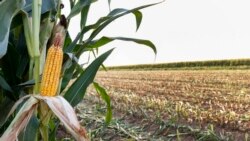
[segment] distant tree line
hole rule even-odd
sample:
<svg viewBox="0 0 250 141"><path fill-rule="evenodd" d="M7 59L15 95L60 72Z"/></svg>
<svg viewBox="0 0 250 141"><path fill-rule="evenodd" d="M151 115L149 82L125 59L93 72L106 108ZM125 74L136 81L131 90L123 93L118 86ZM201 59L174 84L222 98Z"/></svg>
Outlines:
<svg viewBox="0 0 250 141"><path fill-rule="evenodd" d="M169 63L151 64L132 65L120 66L113 66L107 67L109 71L110 70L114 69L117 70L122 70L126 69L133 70L151 70L164 69L162 70L169 69L250 69L250 59L233 59L229 60L216 60L202 61L198 61L180 62Z"/></svg>

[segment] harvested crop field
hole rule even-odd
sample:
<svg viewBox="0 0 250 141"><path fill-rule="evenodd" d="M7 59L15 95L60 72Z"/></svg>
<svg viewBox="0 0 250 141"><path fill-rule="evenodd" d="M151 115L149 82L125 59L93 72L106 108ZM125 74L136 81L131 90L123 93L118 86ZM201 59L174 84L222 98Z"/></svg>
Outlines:
<svg viewBox="0 0 250 141"><path fill-rule="evenodd" d="M110 135L120 133L120 138L114 140L124 140L128 139L137 140L223 140L245 140L249 139L248 133L250 132L250 70L174 70L160 71L114 71L98 71L96 80L99 84L106 88L109 95L110 95L113 109L114 121L118 121L127 126L123 127L121 131L117 128L102 130L103 134L108 131ZM99 104L97 111L101 109L103 114L105 114L105 104L99 99L92 87L81 106L86 105L86 101L91 102L87 105ZM94 121L85 126L91 126L93 129L99 127ZM113 122L110 126L115 126L118 124ZM93 136L98 138L98 133ZM112 140L112 138L107 138L107 140Z"/></svg>

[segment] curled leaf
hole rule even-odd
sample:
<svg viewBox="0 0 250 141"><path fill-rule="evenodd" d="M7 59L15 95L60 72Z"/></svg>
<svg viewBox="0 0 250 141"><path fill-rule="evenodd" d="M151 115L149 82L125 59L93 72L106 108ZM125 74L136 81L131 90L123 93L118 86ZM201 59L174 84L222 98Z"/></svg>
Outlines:
<svg viewBox="0 0 250 141"><path fill-rule="evenodd" d="M9 118L10 115L16 110L17 106L18 106L25 100L29 97L30 97L30 95L26 95L28 96L25 96L21 98L14 104L9 113L6 119Z"/></svg>
<svg viewBox="0 0 250 141"><path fill-rule="evenodd" d="M15 103L15 104L12 108L8 116L9 117L25 99L29 98L24 104L18 112L14 119L9 126L0 139L0 141L12 141L17 140L17 138L19 134L27 125L29 121L33 114L34 110L36 110L39 102L43 102L48 105L48 106L51 110L60 120L77 141L88 141L87 133L85 129L85 128L82 127L78 121L77 117L74 110L68 102L61 96L51 97L36 95L28 95L24 97L23 97Z"/></svg>
<svg viewBox="0 0 250 141"><path fill-rule="evenodd" d="M82 127L78 121L77 117L74 110L70 104L61 96L52 97L40 96L35 96L35 97L44 101L49 107L53 113L57 116L67 129L74 137L77 141L87 141L88 139L86 130Z"/></svg>
<svg viewBox="0 0 250 141"><path fill-rule="evenodd" d="M4 133L0 139L0 141L13 141L17 140L17 138L19 134L27 125L30 119L33 114L34 111L37 107L38 100L36 98L32 97L30 97L25 103L19 111L10 125Z"/></svg>
<svg viewBox="0 0 250 141"><path fill-rule="evenodd" d="M26 95L28 96L25 96L19 99L12 107L8 114L4 119L4 122L9 118L12 113L16 110L17 106L18 106L25 100L29 97L30 97L30 95ZM1 124L0 123L0 125L1 125Z"/></svg>

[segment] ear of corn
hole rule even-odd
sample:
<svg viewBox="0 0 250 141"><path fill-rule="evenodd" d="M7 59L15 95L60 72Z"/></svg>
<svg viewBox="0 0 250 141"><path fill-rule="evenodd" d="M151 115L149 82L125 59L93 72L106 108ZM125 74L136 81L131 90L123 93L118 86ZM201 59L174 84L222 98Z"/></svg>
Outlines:
<svg viewBox="0 0 250 141"><path fill-rule="evenodd" d="M55 27L53 31L52 44L50 48L48 50L47 57L45 63L42 79L41 83L40 92L42 96L55 96L57 93L58 88L60 79L62 63L63 59L63 55L62 46L63 46L66 33L67 22L65 17L63 16L61 16L60 23L58 23Z"/></svg>
<svg viewBox="0 0 250 141"><path fill-rule="evenodd" d="M57 92L58 87L60 78L61 69L63 57L63 52L61 47L59 46L54 46L59 44L54 44L49 48L46 60L44 69L43 74L41 85L41 95L44 96L55 96Z"/></svg>

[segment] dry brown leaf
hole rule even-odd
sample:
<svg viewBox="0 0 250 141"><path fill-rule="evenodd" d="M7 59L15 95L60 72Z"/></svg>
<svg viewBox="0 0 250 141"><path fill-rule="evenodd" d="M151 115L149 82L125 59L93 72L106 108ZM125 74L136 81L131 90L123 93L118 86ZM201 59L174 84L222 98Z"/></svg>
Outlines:
<svg viewBox="0 0 250 141"><path fill-rule="evenodd" d="M35 96L35 97L44 101L49 106L51 110L60 120L64 124L67 129L74 137L77 141L87 141L88 139L86 130L82 127L78 121L77 117L74 110L70 104L61 96L52 97L40 96Z"/></svg>
<svg viewBox="0 0 250 141"><path fill-rule="evenodd" d="M0 139L0 141L12 141L17 140L17 138L19 134L27 125L35 109L36 109L39 102L43 102L47 104L51 110L60 120L64 124L67 129L73 136L77 141L88 141L87 133L85 129L85 128L82 127L78 121L77 117L73 108L72 107L62 96L50 97L35 95L28 95L18 100L12 108L8 116L12 114L20 103L22 103L25 99L29 97L29 98L22 107L19 111L10 125L4 133Z"/></svg>
<svg viewBox="0 0 250 141"><path fill-rule="evenodd" d="M30 97L25 103L22 107L17 114L14 119L9 126L0 139L0 141L13 141L18 140L17 138L19 134L27 125L30 119L33 114L34 110L37 108L37 104L39 101L33 97ZM18 105L22 102L20 101L18 101L17 104ZM23 98L22 100L24 100Z"/></svg>

